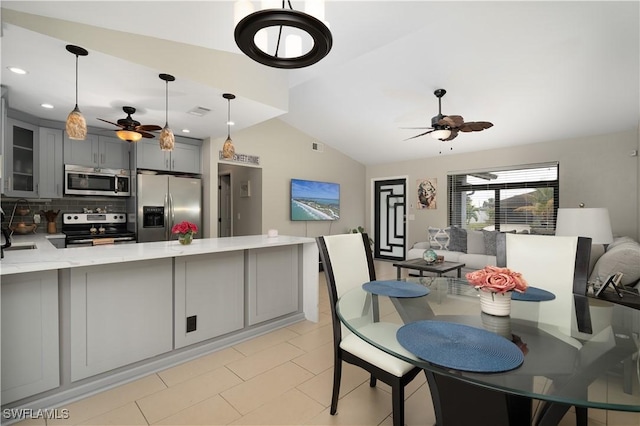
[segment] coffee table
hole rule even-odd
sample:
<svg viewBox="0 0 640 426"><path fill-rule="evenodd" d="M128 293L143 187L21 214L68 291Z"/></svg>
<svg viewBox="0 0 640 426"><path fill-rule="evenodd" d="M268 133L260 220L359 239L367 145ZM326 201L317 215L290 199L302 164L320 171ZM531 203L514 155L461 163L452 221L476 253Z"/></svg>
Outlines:
<svg viewBox="0 0 640 426"><path fill-rule="evenodd" d="M401 280L401 269L410 269L419 271L421 278L424 271L436 273L438 277L443 275L442 274L450 271L457 270L457 277L461 279L461 268L465 266L465 263L449 262L445 261L440 263L435 263L429 264L424 260L418 258L395 263L392 265L397 268L397 279Z"/></svg>

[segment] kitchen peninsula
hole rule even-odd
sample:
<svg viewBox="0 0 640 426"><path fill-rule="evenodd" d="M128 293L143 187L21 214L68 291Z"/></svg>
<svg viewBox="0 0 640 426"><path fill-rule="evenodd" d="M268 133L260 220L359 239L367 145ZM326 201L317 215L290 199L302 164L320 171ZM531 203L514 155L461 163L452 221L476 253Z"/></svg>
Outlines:
<svg viewBox="0 0 640 426"><path fill-rule="evenodd" d="M2 407L51 408L101 389L124 382L304 319L318 321L318 252L314 238L253 236L197 239L190 245L182 245L177 241L56 249L41 233L15 237L15 245L35 245L35 249L7 251L1 262L2 288Z"/></svg>

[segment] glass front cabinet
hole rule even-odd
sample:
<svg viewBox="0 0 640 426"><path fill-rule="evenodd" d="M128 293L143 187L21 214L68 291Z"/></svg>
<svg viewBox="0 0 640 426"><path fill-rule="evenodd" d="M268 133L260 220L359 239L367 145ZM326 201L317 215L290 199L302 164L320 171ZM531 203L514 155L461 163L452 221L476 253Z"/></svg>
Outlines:
<svg viewBox="0 0 640 426"><path fill-rule="evenodd" d="M38 197L38 167L39 129L37 126L7 118L6 123L4 158L4 163L5 169L3 174L4 182L3 191L6 196L25 197Z"/></svg>

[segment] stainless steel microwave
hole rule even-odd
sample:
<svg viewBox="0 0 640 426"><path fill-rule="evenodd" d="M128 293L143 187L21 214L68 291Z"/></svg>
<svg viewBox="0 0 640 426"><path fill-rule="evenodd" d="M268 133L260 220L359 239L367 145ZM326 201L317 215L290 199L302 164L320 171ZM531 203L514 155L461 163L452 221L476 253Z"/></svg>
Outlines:
<svg viewBox="0 0 640 426"><path fill-rule="evenodd" d="M121 169L109 169L72 165L65 165L65 174L64 179L65 185L64 190L64 194L75 195L108 196L130 196L131 190L131 179L129 170Z"/></svg>

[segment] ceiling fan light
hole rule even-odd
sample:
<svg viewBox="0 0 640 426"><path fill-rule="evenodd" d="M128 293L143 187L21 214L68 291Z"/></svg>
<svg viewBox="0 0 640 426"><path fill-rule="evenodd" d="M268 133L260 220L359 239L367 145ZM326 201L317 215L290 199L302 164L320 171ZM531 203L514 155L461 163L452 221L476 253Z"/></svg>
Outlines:
<svg viewBox="0 0 640 426"><path fill-rule="evenodd" d="M66 131L70 139L79 140L85 140L87 133L87 128L86 121L79 109L77 104L74 109L70 113L67 118L66 123Z"/></svg>
<svg viewBox="0 0 640 426"><path fill-rule="evenodd" d="M440 140L444 140L448 138L451 134L451 130L447 129L441 129L437 130L434 130L431 134L432 138Z"/></svg>
<svg viewBox="0 0 640 426"><path fill-rule="evenodd" d="M126 130L122 129L124 130L120 130L116 131L116 135L117 135L119 139L129 142L137 142L142 138L142 134L139 133L134 131Z"/></svg>
<svg viewBox="0 0 640 426"><path fill-rule="evenodd" d="M173 151L175 143L175 139L173 131L169 127L167 123L162 130L159 137L159 144L162 151Z"/></svg>

